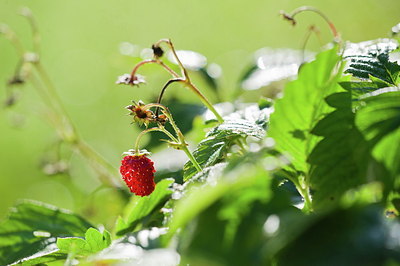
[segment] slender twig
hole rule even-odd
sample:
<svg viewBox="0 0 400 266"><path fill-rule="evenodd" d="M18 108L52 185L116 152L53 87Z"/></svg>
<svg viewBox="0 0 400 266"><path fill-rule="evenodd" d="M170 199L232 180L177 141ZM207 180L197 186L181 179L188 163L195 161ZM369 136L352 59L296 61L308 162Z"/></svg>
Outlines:
<svg viewBox="0 0 400 266"><path fill-rule="evenodd" d="M115 181L114 176L115 169L86 143L82 140L74 126L62 102L53 83L42 64L37 60L30 60L26 55L28 54L17 36L8 26L2 25L0 29L0 32L4 34L5 38L9 40L16 50L18 54L22 59L25 62L31 63L40 79L41 83L33 77L30 78L30 81L35 88L51 115L51 120L54 124L55 128L63 141L70 144L80 153L93 165L93 169L99 173L99 178L103 184L113 187L122 187L119 183ZM35 49L39 49L39 43L35 43ZM36 23L31 26L35 27ZM35 23L32 19L31 23ZM39 38L35 41L39 42Z"/></svg>
<svg viewBox="0 0 400 266"><path fill-rule="evenodd" d="M138 155L140 152L139 145L142 137L146 134L150 132L159 131L164 133L174 141L177 142L178 140L166 130L164 128L156 127L154 128L150 128L142 131L137 137L135 143L135 153Z"/></svg>
<svg viewBox="0 0 400 266"><path fill-rule="evenodd" d="M161 101L165 91L169 85L175 82L184 81L180 78L174 78L176 79L171 79L167 81L165 85L163 87L159 95L157 102L159 104L161 104ZM159 110L160 107L157 107L155 113L156 116L158 116Z"/></svg>
<svg viewBox="0 0 400 266"><path fill-rule="evenodd" d="M37 24L35 19L30 9L26 7L24 7L20 10L20 14L25 17L26 17L31 27L32 32L33 46L33 51L37 54L41 53L40 52L40 41L41 39Z"/></svg>
<svg viewBox="0 0 400 266"><path fill-rule="evenodd" d="M296 24L296 20L293 18L298 14L307 11L313 12L317 14L323 18L325 20L329 27L336 41L340 41L340 37L338 32L333 22L322 12L318 9L310 6L302 6L292 11L291 14L287 14L283 11L281 11L281 13L285 19L290 20L294 26Z"/></svg>
<svg viewBox="0 0 400 266"><path fill-rule="evenodd" d="M176 78L180 77L179 76L178 74L166 65L160 60L156 59L148 59L138 63L133 69L131 72L130 79L130 81L133 81L135 77L136 73L140 67L146 64L150 64L153 63L157 64L161 66L166 70L173 76Z"/></svg>

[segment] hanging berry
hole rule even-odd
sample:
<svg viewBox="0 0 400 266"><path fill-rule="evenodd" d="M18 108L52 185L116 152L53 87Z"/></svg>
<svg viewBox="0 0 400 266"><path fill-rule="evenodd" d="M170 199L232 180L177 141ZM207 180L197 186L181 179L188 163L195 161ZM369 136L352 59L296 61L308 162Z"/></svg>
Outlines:
<svg viewBox="0 0 400 266"><path fill-rule="evenodd" d="M154 174L156 171L154 168L154 163L143 154L141 155L130 155L126 156L122 159L120 168L120 172L125 182L129 188L131 192L138 196L148 196L155 190Z"/></svg>

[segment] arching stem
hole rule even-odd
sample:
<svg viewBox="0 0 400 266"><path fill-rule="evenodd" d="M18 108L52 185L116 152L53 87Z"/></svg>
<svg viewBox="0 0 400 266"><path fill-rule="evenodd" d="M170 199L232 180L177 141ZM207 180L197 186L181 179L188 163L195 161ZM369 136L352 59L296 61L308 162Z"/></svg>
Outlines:
<svg viewBox="0 0 400 266"><path fill-rule="evenodd" d="M310 6L302 6L292 11L291 14L288 14L283 11L281 11L281 13L285 19L291 21L294 26L296 24L296 20L293 18L298 14L307 11L313 12L317 14L323 18L325 20L329 27L335 40L339 42L340 41L340 37L338 32L335 26L331 20L322 12L318 9Z"/></svg>

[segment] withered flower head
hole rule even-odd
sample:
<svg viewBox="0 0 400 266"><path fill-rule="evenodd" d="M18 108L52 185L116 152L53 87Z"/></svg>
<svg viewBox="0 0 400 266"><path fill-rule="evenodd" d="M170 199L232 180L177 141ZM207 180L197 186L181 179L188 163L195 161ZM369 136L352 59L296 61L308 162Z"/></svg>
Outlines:
<svg viewBox="0 0 400 266"><path fill-rule="evenodd" d="M128 106L125 108L131 111L130 115L132 115L134 120L134 122L136 122L140 125L145 124L147 128L149 123L154 122L156 121L154 113L141 101L137 103L133 101L134 104Z"/></svg>
<svg viewBox="0 0 400 266"><path fill-rule="evenodd" d="M156 45L153 44L152 47L153 53L156 58L159 58L163 56L164 52L160 46Z"/></svg>
<svg viewBox="0 0 400 266"><path fill-rule="evenodd" d="M116 82L116 84L124 84L128 85L137 86L141 84L146 82L143 76L138 74L132 77L131 76L130 74L126 74L119 76Z"/></svg>
<svg viewBox="0 0 400 266"><path fill-rule="evenodd" d="M295 26L297 22L296 21L293 17L293 16L290 15L282 10L281 9L280 13L283 18L288 21L294 26Z"/></svg>

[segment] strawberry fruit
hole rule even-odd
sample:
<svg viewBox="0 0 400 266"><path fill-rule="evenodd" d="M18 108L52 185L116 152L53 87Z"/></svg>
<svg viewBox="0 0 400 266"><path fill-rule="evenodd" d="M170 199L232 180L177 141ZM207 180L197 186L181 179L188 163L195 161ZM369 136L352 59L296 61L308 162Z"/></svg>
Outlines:
<svg viewBox="0 0 400 266"><path fill-rule="evenodd" d="M156 172L154 168L154 163L148 158L144 155L128 155L123 158L121 162L120 171L123 179L129 188L132 193L139 196L148 196L155 190L154 173Z"/></svg>

